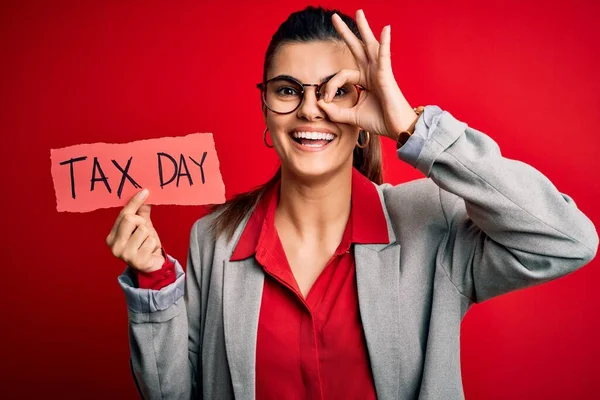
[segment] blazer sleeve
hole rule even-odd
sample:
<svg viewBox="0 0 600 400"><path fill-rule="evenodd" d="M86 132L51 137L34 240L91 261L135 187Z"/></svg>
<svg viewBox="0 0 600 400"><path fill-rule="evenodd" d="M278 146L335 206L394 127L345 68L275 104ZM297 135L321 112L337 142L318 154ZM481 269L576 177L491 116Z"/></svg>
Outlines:
<svg viewBox="0 0 600 400"><path fill-rule="evenodd" d="M128 309L129 325L129 336L132 373L141 396L145 399L183 399L198 398L197 393L202 393L199 368L200 350L200 320L201 298L200 294L201 254L198 237L200 219L193 226L190 236L190 246L187 259L187 277L177 260L169 256L174 263L177 276L175 282L159 290L135 288L135 272L128 267L119 278L119 283L125 294Z"/></svg>
<svg viewBox="0 0 600 400"><path fill-rule="evenodd" d="M436 259L460 293L478 303L510 291L549 281L567 274L586 264L595 256L598 245L598 236L594 225L577 207L570 197L559 192L549 179L529 165L503 157L496 143L487 135L454 118L451 114L434 106L428 106L418 120L415 140L410 139L398 152L398 157L414 166L435 182L439 188L439 201L447 226L447 232L440 245Z"/></svg>

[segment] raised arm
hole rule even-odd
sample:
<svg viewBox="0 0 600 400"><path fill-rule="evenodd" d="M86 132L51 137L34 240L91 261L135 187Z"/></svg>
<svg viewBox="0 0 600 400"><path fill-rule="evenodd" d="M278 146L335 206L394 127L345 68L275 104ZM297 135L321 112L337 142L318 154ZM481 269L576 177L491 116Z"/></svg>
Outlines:
<svg viewBox="0 0 600 400"><path fill-rule="evenodd" d="M447 225L447 234L440 248L437 260L442 264L450 279L461 293L478 303L503 293L554 279L576 270L594 257L598 244L598 235L592 223L576 206L571 198L559 192L545 176L529 165L503 157L496 143L487 135L457 120L449 113L435 106L428 106L418 121L415 133L398 152L399 158L416 167L439 186L439 200Z"/></svg>

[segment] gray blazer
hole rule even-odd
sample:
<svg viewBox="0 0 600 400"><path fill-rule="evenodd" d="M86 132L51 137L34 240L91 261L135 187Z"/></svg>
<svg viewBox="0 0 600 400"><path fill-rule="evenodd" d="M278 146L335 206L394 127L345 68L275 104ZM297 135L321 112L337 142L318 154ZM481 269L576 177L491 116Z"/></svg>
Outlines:
<svg viewBox="0 0 600 400"><path fill-rule="evenodd" d="M377 186L387 221L390 243L382 245L354 245L359 306L378 399L463 399L460 363L459 336L461 320L471 305L514 290L549 281L572 272L594 258L598 244L598 236L593 225L568 196L561 194L545 176L527 164L502 157L497 145L491 138L459 121L447 112L429 106L419 120L421 137L411 138L412 153L398 152L398 156L424 173L426 178L394 186L387 184ZM159 291L135 288L133 272L128 269L118 278L128 304L132 371L141 393L147 399L255 399L255 360L257 329L264 275L254 257L234 262L228 260L248 219L249 213L230 241L209 234L215 215L208 215L195 222L191 233L186 275L178 262L176 282Z"/></svg>

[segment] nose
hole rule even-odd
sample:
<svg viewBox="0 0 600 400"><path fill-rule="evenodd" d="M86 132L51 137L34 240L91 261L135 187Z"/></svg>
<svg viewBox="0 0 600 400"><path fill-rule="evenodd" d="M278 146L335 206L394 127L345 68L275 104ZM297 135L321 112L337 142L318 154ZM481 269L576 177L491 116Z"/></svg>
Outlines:
<svg viewBox="0 0 600 400"><path fill-rule="evenodd" d="M300 106L297 111L298 118L307 120L311 121L314 120L325 119L326 115L324 111L318 106L317 102L319 98L317 94L318 88L314 86L310 86L305 88L303 97L302 102Z"/></svg>

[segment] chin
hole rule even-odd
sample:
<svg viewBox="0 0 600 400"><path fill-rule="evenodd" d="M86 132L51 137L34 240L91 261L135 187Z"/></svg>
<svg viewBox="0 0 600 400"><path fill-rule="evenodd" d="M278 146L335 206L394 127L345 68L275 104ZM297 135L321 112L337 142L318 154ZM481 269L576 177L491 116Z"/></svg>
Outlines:
<svg viewBox="0 0 600 400"><path fill-rule="evenodd" d="M286 168L292 175L301 179L305 179L312 180L331 176L341 171L343 165L332 163L332 160L315 160L294 160L293 162L287 163Z"/></svg>

